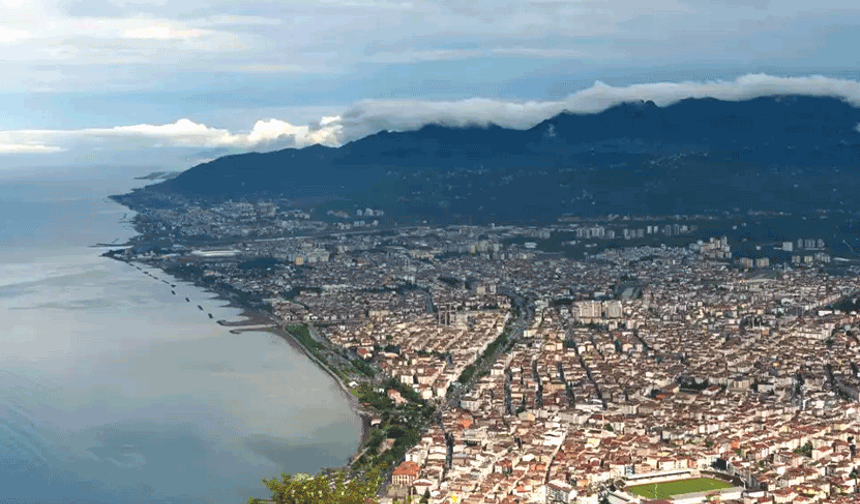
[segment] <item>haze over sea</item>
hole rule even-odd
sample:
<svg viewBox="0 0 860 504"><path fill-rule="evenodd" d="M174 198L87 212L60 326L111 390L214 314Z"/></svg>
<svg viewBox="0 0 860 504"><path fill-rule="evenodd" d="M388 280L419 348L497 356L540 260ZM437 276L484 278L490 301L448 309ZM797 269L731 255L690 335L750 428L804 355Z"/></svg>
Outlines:
<svg viewBox="0 0 860 504"><path fill-rule="evenodd" d="M168 283L156 281L131 266L101 257L93 243L122 243L133 234L126 209L105 198L143 184L132 177L146 173L125 171L72 176L52 174L42 176L0 175L0 485L2 502L114 503L171 502L235 503L267 495L260 479L285 472L315 472L321 467L342 465L357 447L361 423L332 379L278 337L260 331L233 335L213 320L237 318L240 312L208 293L152 269L151 274L176 285L174 296Z"/></svg>

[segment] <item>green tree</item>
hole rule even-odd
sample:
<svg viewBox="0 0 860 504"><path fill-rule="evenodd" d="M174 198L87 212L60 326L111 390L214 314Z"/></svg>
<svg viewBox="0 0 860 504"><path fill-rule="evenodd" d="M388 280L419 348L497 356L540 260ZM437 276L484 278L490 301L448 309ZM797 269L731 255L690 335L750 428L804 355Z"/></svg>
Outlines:
<svg viewBox="0 0 860 504"><path fill-rule="evenodd" d="M794 453L800 455L811 456L811 453L813 448L812 441L808 442L804 445L794 450Z"/></svg>
<svg viewBox="0 0 860 504"><path fill-rule="evenodd" d="M373 498L381 483L381 474L377 471L371 471L363 477L348 479L343 470L332 474L321 473L316 476L283 473L280 478L264 479L263 483L271 493L271 501L277 504L315 504L319 503L336 504L365 504L367 500ZM250 498L247 504L263 504L263 500Z"/></svg>

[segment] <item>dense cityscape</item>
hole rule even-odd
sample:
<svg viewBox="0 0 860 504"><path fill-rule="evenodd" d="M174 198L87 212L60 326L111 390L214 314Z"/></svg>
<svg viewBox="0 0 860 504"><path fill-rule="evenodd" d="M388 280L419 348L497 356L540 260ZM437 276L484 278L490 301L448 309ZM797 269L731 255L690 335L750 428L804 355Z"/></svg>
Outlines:
<svg viewBox="0 0 860 504"><path fill-rule="evenodd" d="M277 202L189 203L139 212L134 223L142 235L128 248L109 252L117 259L148 264L211 289L249 309L250 325L289 335L353 397L366 425L363 443L348 465L353 475L375 468L385 472L380 501L447 503L824 502L856 502L856 445L860 372L856 360L860 317L853 309L859 292L852 260L832 256L824 237L790 236L769 243L745 244L743 257L735 251L735 237L705 235L710 219L702 216L620 217L588 220L562 219L552 225L394 225L381 209L366 208L315 215L313 209L298 210ZM774 216L739 215L739 225Z"/></svg>
<svg viewBox="0 0 860 504"><path fill-rule="evenodd" d="M264 0L0 0L0 52L7 76L0 89L0 504L784 504L860 504L860 78L857 72L860 16L856 1L666 0L653 2L576 0Z"/></svg>

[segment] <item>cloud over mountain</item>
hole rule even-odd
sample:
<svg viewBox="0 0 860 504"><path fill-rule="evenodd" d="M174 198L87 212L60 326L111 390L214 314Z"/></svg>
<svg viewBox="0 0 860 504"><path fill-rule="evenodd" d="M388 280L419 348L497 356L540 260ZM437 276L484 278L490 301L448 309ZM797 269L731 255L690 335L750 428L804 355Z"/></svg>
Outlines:
<svg viewBox="0 0 860 504"><path fill-rule="evenodd" d="M370 100L357 103L341 114L341 123L348 138L355 138L381 130L405 130L416 129L427 123L438 123L450 126L480 125L495 124L509 128L526 129L549 117L565 111L576 113L597 113L623 102L650 100L661 106L670 105L686 98L701 98L708 97L730 101L739 101L763 96L786 95L828 96L841 99L854 106L860 107L860 82L816 76L800 77L779 77L762 74L750 74L731 81L705 81L665 82L616 87L598 81L592 87L576 92L561 100L549 101L510 102L479 98L456 101Z"/></svg>
<svg viewBox="0 0 860 504"><path fill-rule="evenodd" d="M815 76L795 77L779 77L763 74L750 74L731 81L705 81L663 82L617 87L598 82L561 100L520 102L481 98L451 101L395 100L364 100L351 105L341 114L328 116L304 125L295 125L286 120L273 118L257 121L249 132L235 132L198 123L186 118L162 125L142 124L72 130L17 130L0 132L0 153L12 154L31 153L49 153L78 148L161 147L225 148L233 152L249 150L270 150L319 144L335 146L384 130L395 131L413 130L432 123L454 126L495 124L516 129L525 129L563 111L578 113L597 113L623 102L650 100L663 107L684 99L709 97L730 101L740 101L762 96L785 95L824 96L838 98L856 107L860 107L860 81Z"/></svg>

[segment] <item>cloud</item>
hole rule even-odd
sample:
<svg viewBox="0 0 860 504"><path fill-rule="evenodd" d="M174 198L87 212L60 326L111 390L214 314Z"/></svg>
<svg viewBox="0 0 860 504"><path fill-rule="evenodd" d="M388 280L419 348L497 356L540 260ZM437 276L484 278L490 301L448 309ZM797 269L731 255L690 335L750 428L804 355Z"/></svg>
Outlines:
<svg viewBox="0 0 860 504"><path fill-rule="evenodd" d="M537 65L547 73L593 75L610 65L629 67L689 68L692 61L702 62L701 69L716 62L740 65L770 65L794 68L852 68L857 59L845 49L860 40L856 27L860 16L850 0L819 0L811 11L808 2L755 0L652 0L645 6L640 2L616 2L539 0L409 1L387 0L308 0L304 2L264 2L252 0L184 0L180 2L130 0L4 0L0 2L0 58L17 78L0 82L0 91L29 92L33 90L103 92L107 89L166 90L180 85L200 89L230 85L242 79L222 78L225 72L247 78L252 85L278 76L299 80L303 75L351 77L341 82L351 82L384 66L414 66L374 86L381 96L406 80L445 79L455 83L473 80L476 73L485 82L503 83L526 76ZM40 70L53 67L60 78ZM350 97L346 83L339 91ZM466 75L464 60L473 71Z"/></svg>
<svg viewBox="0 0 860 504"><path fill-rule="evenodd" d="M721 80L698 82L693 81L640 84L623 87L611 86L599 81L591 87L574 93L559 101L529 101L519 102L477 98L454 101L386 100L367 100L359 102L343 113L341 123L344 138L355 138L381 130L401 131L415 129L429 123L437 123L452 126L481 125L495 124L511 128L525 129L563 111L578 113L597 113L623 102L652 99L658 106L666 106L687 98L710 97L730 101L744 100L762 96L791 95L826 96L841 99L854 106L860 107L860 81L835 79L819 76L795 77L779 77L763 74L749 74L730 81Z"/></svg>
<svg viewBox="0 0 860 504"><path fill-rule="evenodd" d="M187 119L181 119L171 124L157 125L143 124L128 126L121 126L108 129L89 129L69 134L93 137L129 137L150 138L158 141L163 145L197 147L229 147L246 149L276 145L302 147L314 144L337 145L342 127L339 123L339 117L326 117L317 124L297 126L279 119L258 120L249 133L232 133L228 130L210 127Z"/></svg>
<svg viewBox="0 0 860 504"><path fill-rule="evenodd" d="M651 100L660 106L667 106L683 99L708 97L732 101L744 100L762 96L785 95L827 96L840 99L856 107L860 107L860 82L819 76L793 77L777 77L764 74L751 74L729 81L705 81L665 82L616 87L601 82L556 101L509 101L481 98L450 101L392 100L363 100L349 107L341 114L324 116L305 125L298 125L276 118L256 121L249 132L236 132L199 123L187 118L161 125L145 124L75 130L24 130L0 132L0 153L50 153L74 147L110 148L194 147L239 152L252 149L267 150L289 147L302 147L314 144L336 146L382 130L395 131L414 130L431 123L458 126L495 124L510 128L525 129L563 111L578 113L597 113L620 103L639 100Z"/></svg>
<svg viewBox="0 0 860 504"><path fill-rule="evenodd" d="M340 134L342 130L338 117L325 117L313 124L297 126L279 119L259 120L248 133L233 133L226 129L212 127L184 118L172 123L159 125L142 124L104 128L90 128L75 130L21 130L0 132L0 154L29 154L61 152L71 148L112 149L175 147L219 149L226 148L237 151L259 148L269 148L302 147L315 144L335 146L340 144Z"/></svg>
<svg viewBox="0 0 860 504"><path fill-rule="evenodd" d="M40 154L62 152L64 149L54 146L35 144L24 144L4 143L0 143L0 154Z"/></svg>
<svg viewBox="0 0 860 504"><path fill-rule="evenodd" d="M200 29L177 29L166 26L160 26L154 25L140 28L128 29L123 32L122 37L128 39L176 40L181 40L197 38L211 34L209 31Z"/></svg>
<svg viewBox="0 0 860 504"><path fill-rule="evenodd" d="M274 26L282 24L282 20L273 17L255 16L222 14L219 14L197 20L193 24L199 26L263 26L267 25Z"/></svg>
<svg viewBox="0 0 860 504"><path fill-rule="evenodd" d="M292 138L299 145L319 144L328 145L337 145L339 141L339 134L342 128L338 123L339 117L333 118L324 118L316 129L312 130L310 126L295 126L287 122L275 119L264 121L257 121L252 131L245 137L235 137L239 144L244 143L250 145L257 145L275 142L284 138Z"/></svg>
<svg viewBox="0 0 860 504"><path fill-rule="evenodd" d="M23 30L0 26L0 44L7 44L22 40L30 37L30 32Z"/></svg>
<svg viewBox="0 0 860 504"><path fill-rule="evenodd" d="M241 136L233 135L227 130L214 128L183 118L173 123L160 125L141 124L108 128L94 128L75 131L62 132L72 137L110 139L112 141L126 139L148 139L156 142L158 146L168 145L173 146L204 147L215 147L230 144L241 144Z"/></svg>

